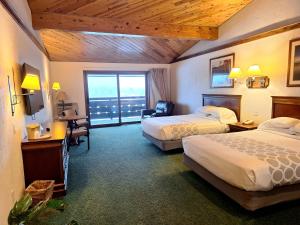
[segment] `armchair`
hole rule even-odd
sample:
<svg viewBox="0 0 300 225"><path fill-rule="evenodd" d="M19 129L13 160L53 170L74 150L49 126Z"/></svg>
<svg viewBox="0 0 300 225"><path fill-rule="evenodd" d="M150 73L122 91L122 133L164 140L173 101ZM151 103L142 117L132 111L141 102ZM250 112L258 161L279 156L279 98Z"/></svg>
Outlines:
<svg viewBox="0 0 300 225"><path fill-rule="evenodd" d="M142 119L146 117L144 116L156 117L167 116L171 116L174 108L174 104L171 102L159 100L156 105L155 109L147 109L141 110L141 115Z"/></svg>

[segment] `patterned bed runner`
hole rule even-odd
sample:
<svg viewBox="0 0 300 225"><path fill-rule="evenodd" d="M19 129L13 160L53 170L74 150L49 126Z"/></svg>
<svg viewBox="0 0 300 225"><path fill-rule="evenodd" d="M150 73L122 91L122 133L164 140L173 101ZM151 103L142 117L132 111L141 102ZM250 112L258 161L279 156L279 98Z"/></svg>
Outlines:
<svg viewBox="0 0 300 225"><path fill-rule="evenodd" d="M165 131L169 133L171 137L172 140L178 140L183 138L184 137L185 137L202 134L221 133L222 133L225 131L221 128L209 127L205 129L198 123L192 123L188 124L181 124L171 125L165 128Z"/></svg>
<svg viewBox="0 0 300 225"><path fill-rule="evenodd" d="M293 150L286 148L272 145L271 143L267 143L249 138L230 133L230 134L204 135L211 140L219 143L230 148L230 149L245 153L267 163L269 166L269 171L272 178L272 182L274 186L278 186L300 182L300 154Z"/></svg>

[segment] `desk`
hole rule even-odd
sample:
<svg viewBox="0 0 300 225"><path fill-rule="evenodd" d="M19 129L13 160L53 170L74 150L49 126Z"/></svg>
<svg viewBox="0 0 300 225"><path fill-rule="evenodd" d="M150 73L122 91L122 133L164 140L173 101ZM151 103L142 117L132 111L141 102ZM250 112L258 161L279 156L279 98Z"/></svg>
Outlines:
<svg viewBox="0 0 300 225"><path fill-rule="evenodd" d="M21 144L22 153L24 168L25 182L26 186L36 180L55 180L54 193L54 197L62 196L66 194L67 186L67 179L68 167L69 155L67 149L67 144L66 138L67 126L66 122L53 122L46 127L50 128L50 133L51 137L44 139L32 140L24 139Z"/></svg>
<svg viewBox="0 0 300 225"><path fill-rule="evenodd" d="M62 121L67 121L70 129L73 128L71 129L75 128L72 126L77 123L75 122L82 119L87 119L88 117L84 115L75 115L71 116L67 116L61 117L57 117L57 120Z"/></svg>

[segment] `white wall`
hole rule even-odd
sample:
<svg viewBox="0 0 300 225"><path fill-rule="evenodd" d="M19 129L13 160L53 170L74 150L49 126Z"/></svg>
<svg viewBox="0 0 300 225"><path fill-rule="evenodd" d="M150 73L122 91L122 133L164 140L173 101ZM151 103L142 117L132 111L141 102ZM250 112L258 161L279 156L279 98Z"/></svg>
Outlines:
<svg viewBox="0 0 300 225"><path fill-rule="evenodd" d="M25 25L37 39L43 46L43 43L40 35L38 31L34 30L32 26L31 13L30 7L29 6L27 0L11 0L7 1L8 4L14 11L22 21Z"/></svg>
<svg viewBox="0 0 300 225"><path fill-rule="evenodd" d="M27 63L39 69L41 74L41 81L43 88L48 86L49 76L49 61L31 41L0 4L0 65L0 128L1 132L0 149L0 222L1 225L7 224L7 219L8 213L16 200L23 194L24 188L24 182L23 165L20 144L25 132L25 120L30 121L31 117L26 117L24 113L24 104L20 104L16 106L16 112L13 118L11 114L9 95L7 80L7 75L12 76L12 68L15 73L17 93L21 93L20 86L20 67L23 63ZM51 109L51 104L45 92L43 92L44 97L45 109L40 112L37 116L37 121L43 122L52 118Z"/></svg>
<svg viewBox="0 0 300 225"><path fill-rule="evenodd" d="M244 44L225 49L200 56L176 63L171 65L171 90L172 100L177 103L175 110L176 114L184 114L193 112L197 107L201 105L201 95L205 93L234 94L239 94L243 95L242 102L242 109L241 120L251 119L260 122L271 117L271 95L296 96L300 96L300 88L290 87L286 87L287 72L288 66L288 58L289 40L300 37L300 29L297 29ZM252 31L257 28L260 29L275 23L279 23L288 19L295 18L300 16L300 4L298 0L278 0L274 1L268 0L255 0L224 24L220 28L220 40L216 41L212 41L206 44L202 42L192 48L188 53L200 51L214 46L218 46L220 42L243 34ZM226 88L210 89L209 59L227 54L235 52L235 66L240 67L245 73L250 65L259 64L263 72L270 77L270 86L266 89L250 89L246 88L244 79L243 84L237 84L235 88Z"/></svg>
<svg viewBox="0 0 300 225"><path fill-rule="evenodd" d="M70 102L77 102L79 106L79 111L82 115L86 113L85 106L84 83L83 78L83 70L91 70L114 71L147 71L152 68L165 68L169 69L170 65L166 64L128 64L106 63L99 63L77 62L51 62L50 64L51 78L51 82L57 81L60 82L62 90L66 92L69 98L67 101Z"/></svg>
<svg viewBox="0 0 300 225"><path fill-rule="evenodd" d="M240 38L241 37L251 34L251 35L265 31L294 22L300 22L300 4L299 0L253 0L253 1L219 27L219 36L218 40L214 41L201 41L185 52L182 56L185 56L191 54L230 42Z"/></svg>

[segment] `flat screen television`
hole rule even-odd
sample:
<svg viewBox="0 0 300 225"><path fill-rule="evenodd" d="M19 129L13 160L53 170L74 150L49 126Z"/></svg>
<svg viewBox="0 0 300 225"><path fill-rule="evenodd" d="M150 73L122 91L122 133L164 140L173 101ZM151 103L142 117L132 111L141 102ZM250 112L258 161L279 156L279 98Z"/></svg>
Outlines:
<svg viewBox="0 0 300 225"><path fill-rule="evenodd" d="M44 105L42 91L42 86L40 82L40 84L41 90L37 91L36 92L35 90L33 95L28 95L24 96L25 102L26 114L28 115L32 115L44 108ZM37 69L25 63L24 63L22 67L22 80L23 80L26 74L34 74L39 76L40 78L40 71ZM29 90L23 89L23 93L25 94L29 93Z"/></svg>

